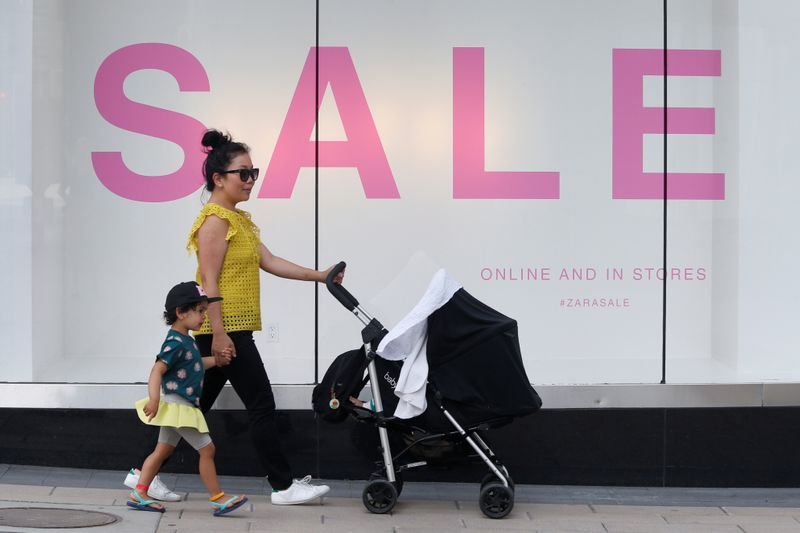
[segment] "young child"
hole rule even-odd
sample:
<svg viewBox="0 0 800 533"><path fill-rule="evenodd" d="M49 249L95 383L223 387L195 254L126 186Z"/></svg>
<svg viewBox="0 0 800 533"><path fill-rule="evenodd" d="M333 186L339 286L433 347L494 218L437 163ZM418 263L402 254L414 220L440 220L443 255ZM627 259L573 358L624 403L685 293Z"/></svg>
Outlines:
<svg viewBox="0 0 800 533"><path fill-rule="evenodd" d="M215 448L210 437L204 417L198 406L203 384L204 370L215 365L214 357L201 357L197 345L188 332L199 330L204 320L209 303L222 299L218 297L209 298L198 284L192 281L178 284L169 291L165 305L164 319L171 327L153 366L148 381L148 398L136 402L137 413L145 424L161 426L155 450L144 461L136 488L131 493L127 505L138 510L156 512L165 512L164 506L147 497L148 487L165 460L171 455L181 438L185 439L199 454L199 474L210 495L209 503L215 508L214 516L220 516L230 512L244 504L248 498L237 495L228 497L220 490L214 462Z"/></svg>

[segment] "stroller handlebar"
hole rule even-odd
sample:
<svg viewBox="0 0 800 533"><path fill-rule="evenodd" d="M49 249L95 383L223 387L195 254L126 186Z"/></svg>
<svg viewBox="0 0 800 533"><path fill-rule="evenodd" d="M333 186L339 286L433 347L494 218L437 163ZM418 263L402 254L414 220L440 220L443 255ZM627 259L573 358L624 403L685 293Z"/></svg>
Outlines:
<svg viewBox="0 0 800 533"><path fill-rule="evenodd" d="M338 284L333 281L339 273L340 273L345 269L346 265L345 261L341 261L333 268L326 278L326 286L331 294L349 311L353 311L359 304L358 300L347 291L342 284Z"/></svg>

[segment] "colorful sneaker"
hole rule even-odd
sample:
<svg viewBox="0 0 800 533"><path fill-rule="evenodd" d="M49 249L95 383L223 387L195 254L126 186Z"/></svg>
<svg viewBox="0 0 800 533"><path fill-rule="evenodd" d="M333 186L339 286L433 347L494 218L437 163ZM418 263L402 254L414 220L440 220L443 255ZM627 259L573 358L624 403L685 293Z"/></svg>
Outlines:
<svg viewBox="0 0 800 533"><path fill-rule="evenodd" d="M182 497L168 489L163 483L158 476L155 476L148 489L148 496L156 500L174 502L181 501ZM140 471L137 469L131 469L125 478L124 485L134 490L139 481Z"/></svg>
<svg viewBox="0 0 800 533"><path fill-rule="evenodd" d="M273 491L271 495L271 503L277 505L289 505L302 504L313 500L326 494L331 489L326 485L312 485L310 482L312 476L309 475L299 480L295 479L290 487L281 491Z"/></svg>

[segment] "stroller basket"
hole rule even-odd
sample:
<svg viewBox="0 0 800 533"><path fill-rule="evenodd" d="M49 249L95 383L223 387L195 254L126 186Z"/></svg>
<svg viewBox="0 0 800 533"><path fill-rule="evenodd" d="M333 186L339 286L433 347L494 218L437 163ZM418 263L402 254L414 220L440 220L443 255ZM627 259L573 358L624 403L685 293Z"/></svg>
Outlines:
<svg viewBox="0 0 800 533"><path fill-rule="evenodd" d="M357 300L340 284L334 284L333 280L346 266L342 261L329 274L325 284L333 296L362 322L362 347L337 357L313 392L312 401L315 412L327 422L341 422L350 416L376 427L381 445L382 460L363 490L362 497L365 507L372 513L387 513L393 509L402 490L402 473L412 468L449 462L452 458L466 455L485 464L489 471L481 483L479 501L480 510L489 518L503 518L512 510L514 502L514 484L507 470L480 434L538 410L542 402L531 385L524 368L518 342L516 321L501 314L476 299L459 286L444 297L440 306L427 315L424 362L427 378L419 392L426 408L419 408L419 395L408 404L399 405L399 399L394 390L405 365L409 365L407 379L416 360L394 361L380 357L397 338L397 331L388 332L379 321L364 311ZM372 392L372 406L354 400L368 382ZM393 455L392 445L405 447Z"/></svg>

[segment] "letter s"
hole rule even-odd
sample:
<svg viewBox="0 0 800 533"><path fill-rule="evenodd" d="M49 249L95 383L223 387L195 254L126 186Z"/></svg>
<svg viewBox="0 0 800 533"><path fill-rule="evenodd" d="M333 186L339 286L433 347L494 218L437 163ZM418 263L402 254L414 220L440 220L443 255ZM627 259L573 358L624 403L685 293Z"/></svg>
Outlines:
<svg viewBox="0 0 800 533"><path fill-rule="evenodd" d="M153 69L167 72L175 78L181 91L210 92L209 80L201 63L189 52L176 46L162 43L142 43L121 48L107 57L100 66L95 77L94 92L96 107L105 120L121 129L162 139L178 144L184 151L184 163L178 170L170 174L159 176L147 176L136 173L127 168L120 152L92 152L92 161L95 172L102 184L112 192L126 199L148 202L163 202L179 199L196 190L202 183L201 169L204 157L200 147L200 141L206 128L202 123L189 116L129 100L124 93L123 84L128 75L138 70Z"/></svg>

